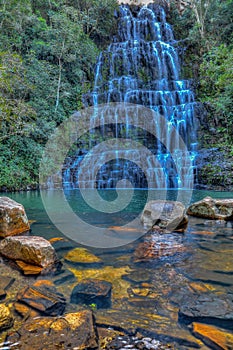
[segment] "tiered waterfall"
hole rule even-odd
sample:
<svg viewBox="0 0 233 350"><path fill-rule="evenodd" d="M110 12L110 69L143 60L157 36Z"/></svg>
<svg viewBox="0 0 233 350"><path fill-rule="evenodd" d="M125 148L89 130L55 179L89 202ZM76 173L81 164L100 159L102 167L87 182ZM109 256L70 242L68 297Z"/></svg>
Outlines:
<svg viewBox="0 0 233 350"><path fill-rule="evenodd" d="M124 104L129 103L144 106L149 108L166 119L167 127L172 126L176 129L176 137L183 140L187 148L187 152L176 149L171 153L161 141L157 132L157 138L146 131L133 126L132 121L128 123L127 112L124 123L117 123L117 116L113 117L113 122L107 127L104 122L101 128L94 130L101 140L105 140L111 137L119 139L124 138L130 138L138 140L156 156L160 166L155 168L151 164L149 155L147 161L147 172L153 180L148 185L147 174L134 161L138 156L136 151L125 150L120 147L116 150L114 160L105 163L105 152L109 151L104 149L99 153L98 161L101 165L97 175L94 187L99 188L114 188L119 180L128 179L135 188L143 188L147 187L162 188L166 187L173 188L189 186L193 173L193 165L192 161L195 157L196 134L194 123L194 95L190 88L190 81L180 79L180 67L176 41L174 40L172 28L166 21L166 17L164 9L158 6L150 4L132 12L129 6L121 6L117 14L118 26L118 33L106 51L100 54L96 65L94 86L93 91L83 96L83 101L86 107L91 106L98 110L99 106L105 104L120 103ZM88 157L88 151L99 142L98 137L93 137L93 130L90 134L90 140L86 144L82 142L75 156L67 158L63 171L63 183L66 188L78 188L78 172L83 170L79 167L84 156ZM89 163L89 168L85 168L85 175L86 187L90 187L88 183L93 167ZM177 167L185 167L185 183L181 180ZM174 147L179 147L179 142L173 141ZM137 114L135 105L135 115Z"/></svg>

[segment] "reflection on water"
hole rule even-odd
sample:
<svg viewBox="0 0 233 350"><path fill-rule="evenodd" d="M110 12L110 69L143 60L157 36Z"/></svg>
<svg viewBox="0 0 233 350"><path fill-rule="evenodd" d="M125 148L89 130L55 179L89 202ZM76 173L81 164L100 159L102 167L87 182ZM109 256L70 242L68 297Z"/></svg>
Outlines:
<svg viewBox="0 0 233 350"><path fill-rule="evenodd" d="M109 281L113 284L112 308L107 311L96 310L96 316L97 322L111 326L129 329L146 330L158 335L165 335L172 338L176 338L178 343L176 349L193 349L191 345L198 340L191 334L189 328L180 323L179 316L179 309L189 294L191 299L199 293L204 293L208 297L209 293L219 298L233 294L233 235L232 222L212 221L204 219L190 218L188 228L185 234L181 234L176 244L182 247L178 252L172 255L158 257L153 261L139 262L133 257L139 243L140 239L123 246L109 249L94 248L88 248L91 252L101 259L103 264L89 267L71 262L63 258L69 251L80 245L66 237L51 223L44 209L39 192L21 192L7 195L25 206L29 220L35 220L31 227L31 234L40 235L48 239L59 237L63 240L54 240L54 246L63 263L63 268L61 276L48 276L54 282L59 292L63 293L69 302L72 290L75 284L82 279L92 277ZM85 220L95 225L97 232L99 227L113 227L112 234L121 235L121 226L141 212L149 194L142 190L136 191L130 204L119 213L106 214L97 212L83 201L79 192L75 190L66 192L66 199L71 207ZM1 264L1 275L13 275L16 279L17 283L8 299L13 300L18 289L26 283L33 283L35 278L21 276L19 272ZM208 195L217 198L233 198L233 193L221 192L193 191L191 202L199 200ZM108 191L99 192L103 199L111 201L116 198L116 191ZM166 199L177 199L177 192L171 190L166 193ZM154 190L149 196L156 199L164 198L164 194ZM74 273L75 279L63 278L62 274L68 271ZM214 315L216 305L213 301L212 315ZM54 192L50 192L50 196L56 198ZM172 244L173 241L170 236L168 244ZM184 340L191 343L184 346ZM223 322L223 327L231 328ZM202 349L212 348L202 345ZM183 192L184 203L187 197ZM66 213L62 212L61 220Z"/></svg>

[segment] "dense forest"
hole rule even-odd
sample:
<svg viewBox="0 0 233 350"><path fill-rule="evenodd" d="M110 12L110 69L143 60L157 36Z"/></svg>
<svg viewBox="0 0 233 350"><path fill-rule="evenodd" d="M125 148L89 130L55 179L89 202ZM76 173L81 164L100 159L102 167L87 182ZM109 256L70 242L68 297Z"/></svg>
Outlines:
<svg viewBox="0 0 233 350"><path fill-rule="evenodd" d="M1 144L0 163L0 189L5 190L36 188L38 181L38 168L45 143L52 131L75 111L83 107L81 96L92 88L95 64L98 53L107 46L116 30L116 18L113 14L119 4L114 0L7 0L0 0L0 109L1 117L0 140ZM204 104L206 112L205 121L200 123L202 147L217 147L227 150L229 156L233 156L233 114L231 106L233 93L233 71L232 67L233 55L233 0L190 0L184 1L174 0L172 1L161 1L167 6L169 22L173 25L182 63L182 74L184 78L192 79L196 95L196 99Z"/></svg>

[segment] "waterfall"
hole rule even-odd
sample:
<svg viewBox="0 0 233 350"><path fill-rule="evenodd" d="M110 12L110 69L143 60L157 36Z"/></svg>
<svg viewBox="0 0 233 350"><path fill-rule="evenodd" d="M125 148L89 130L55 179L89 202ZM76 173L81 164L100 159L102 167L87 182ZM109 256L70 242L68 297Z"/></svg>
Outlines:
<svg viewBox="0 0 233 350"><path fill-rule="evenodd" d="M103 123L96 132L103 141L109 137L138 140L155 155L159 166L154 165L148 153L146 160L146 171L141 170L139 164L140 153L133 149L121 148L121 143L115 151L113 159L108 156L109 149L103 149L94 159L88 154L89 150L97 144L97 139L92 140L93 130L90 134L89 145L83 145L83 149L79 149L76 155L66 160L63 170L63 186L67 188L74 188L79 186L78 175L80 171L85 183L83 187L114 188L119 180L128 179L135 188L151 187L156 188L176 188L189 186L193 176L193 159L195 158L196 134L194 122L194 95L191 89L189 80L180 80L180 68L176 42L174 38L172 28L166 21L166 15L164 9L154 4L150 4L140 8L135 15L128 5L121 5L117 14L118 26L118 32L107 49L99 55L95 70L94 88L91 92L83 96L83 101L86 107L91 106L97 111L100 105L113 103L134 104L135 108L134 118L138 118L136 105L147 107L166 119L166 131L162 130L160 123L156 126L156 135L163 135L166 140L165 144L161 137L155 137L146 131L133 126L126 110L124 123L119 123L117 109L113 112L111 125L106 125L104 114L102 117ZM102 165L96 175L96 183L89 186L97 162ZM84 157L90 161L87 167L79 167ZM187 150L180 149L180 138L185 143ZM90 130L94 124L95 112L90 121ZM172 128L176 129L176 134L172 133ZM172 156L169 150L169 146L173 151ZM149 175L149 184L146 176Z"/></svg>

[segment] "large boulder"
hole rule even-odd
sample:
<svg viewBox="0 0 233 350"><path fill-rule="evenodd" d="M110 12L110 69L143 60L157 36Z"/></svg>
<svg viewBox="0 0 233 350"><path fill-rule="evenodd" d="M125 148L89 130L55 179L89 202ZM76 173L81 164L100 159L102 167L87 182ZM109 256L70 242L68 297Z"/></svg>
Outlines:
<svg viewBox="0 0 233 350"><path fill-rule="evenodd" d="M177 230L187 224L188 220L185 214L185 207L182 203L177 201L159 200L154 200L148 202L145 207L141 216L141 221L146 228L150 229L155 225L166 231L172 231Z"/></svg>
<svg viewBox="0 0 233 350"><path fill-rule="evenodd" d="M0 237L5 237L14 235L22 233L29 230L30 226L23 206L22 205L7 197L0 197Z"/></svg>
<svg viewBox="0 0 233 350"><path fill-rule="evenodd" d="M37 317L28 319L17 332L12 332L5 341L11 343L11 350L40 350L45 349L49 350L60 349L80 349L78 350L98 349L98 335L96 330L95 321L92 312L89 310L85 310L74 313L67 314L62 317Z"/></svg>
<svg viewBox="0 0 233 350"><path fill-rule="evenodd" d="M0 242L0 253L4 256L17 262L20 268L22 264L21 263L23 262L30 265L39 267L42 269L38 269L38 273L45 268L55 265L58 261L58 259L55 250L49 241L41 237L35 236L21 236L17 237L8 237L4 239Z"/></svg>
<svg viewBox="0 0 233 350"><path fill-rule="evenodd" d="M214 199L210 197L209 197L204 198L204 199L193 204L188 208L187 213L189 215L198 217L203 218L205 218L217 220L233 220L233 199Z"/></svg>

